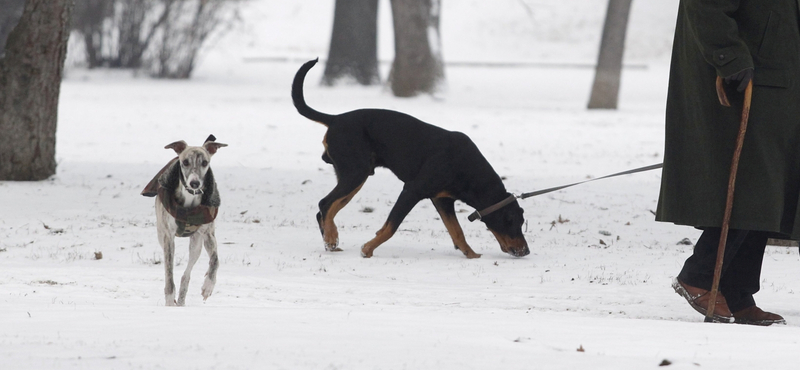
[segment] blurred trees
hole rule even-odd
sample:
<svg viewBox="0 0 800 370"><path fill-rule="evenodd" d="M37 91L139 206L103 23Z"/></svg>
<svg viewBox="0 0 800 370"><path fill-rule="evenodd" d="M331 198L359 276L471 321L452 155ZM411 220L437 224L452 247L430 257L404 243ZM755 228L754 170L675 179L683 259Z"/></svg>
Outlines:
<svg viewBox="0 0 800 370"><path fill-rule="evenodd" d="M0 59L0 180L28 181L45 179L54 174L56 169L55 148L58 100L69 32L68 28L73 4L73 0L27 0L18 23L9 33L5 45L5 56Z"/></svg>
<svg viewBox="0 0 800 370"><path fill-rule="evenodd" d="M147 13L152 11L156 1L146 0L76 0L76 7L74 12L72 28L83 36L87 62L90 68L100 67L123 68L140 68L142 64L142 58L155 32L163 21L163 13L169 12L170 6L165 6L161 11L162 15L155 21L146 20Z"/></svg>
<svg viewBox="0 0 800 370"><path fill-rule="evenodd" d="M189 78L194 68L197 56L201 48L211 33L236 18L237 0L76 0L76 8L73 20L73 30L81 34L86 52L87 63L90 68L101 67L138 69L143 68L149 71L153 76L163 78Z"/></svg>
<svg viewBox="0 0 800 370"><path fill-rule="evenodd" d="M441 0L391 0L395 39L395 57L389 77L389 83L394 95L400 97L407 97L414 96L420 93L434 93L444 81L444 69L441 51L441 42L439 30L439 25L441 6Z"/></svg>
<svg viewBox="0 0 800 370"><path fill-rule="evenodd" d="M326 85L330 86L343 79L352 79L362 85L372 85L380 82L377 57L377 28L378 0L336 0L335 7L333 28L328 56L322 82Z"/></svg>
<svg viewBox="0 0 800 370"><path fill-rule="evenodd" d="M626 31L632 0L609 0L602 36L595 77L588 106L589 109L617 109Z"/></svg>
<svg viewBox="0 0 800 370"><path fill-rule="evenodd" d="M112 18L114 1L96 0L77 0L75 6L73 13L72 29L80 32L85 45L86 59L89 68L101 67L105 62L105 58L102 54L102 47L106 33L103 26L105 19Z"/></svg>
<svg viewBox="0 0 800 370"><path fill-rule="evenodd" d="M195 62L200 49L211 33L227 21L231 20L225 12L227 6L235 4L234 0L162 0L165 4L166 11L162 14L165 18L155 54L150 64L151 70L155 76L163 78L189 78L195 66Z"/></svg>
<svg viewBox="0 0 800 370"><path fill-rule="evenodd" d="M394 95L400 97L409 97L424 93L434 93L444 81L444 67L441 52L441 44L439 29L441 6L441 0L391 0L395 40L395 56L388 79L389 84ZM369 85L380 81L377 65L377 0L336 0L334 23L328 59L322 84L333 85L338 80L344 77L352 77L360 84Z"/></svg>

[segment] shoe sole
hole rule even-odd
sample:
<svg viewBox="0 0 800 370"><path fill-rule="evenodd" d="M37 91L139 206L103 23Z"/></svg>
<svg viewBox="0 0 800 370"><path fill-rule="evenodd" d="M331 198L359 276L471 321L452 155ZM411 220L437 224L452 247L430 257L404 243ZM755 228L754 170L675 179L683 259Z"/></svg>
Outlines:
<svg viewBox="0 0 800 370"><path fill-rule="evenodd" d="M747 325L764 326L769 326L775 324L786 325L785 319L779 320L757 320L739 319L735 319L734 323L739 324Z"/></svg>
<svg viewBox="0 0 800 370"><path fill-rule="evenodd" d="M672 287L676 293L685 299L693 309L704 316L707 316L707 310L694 302L694 298L681 285L676 276L673 280ZM713 322L722 323L730 323L734 322L734 317L727 317L715 314L711 316Z"/></svg>

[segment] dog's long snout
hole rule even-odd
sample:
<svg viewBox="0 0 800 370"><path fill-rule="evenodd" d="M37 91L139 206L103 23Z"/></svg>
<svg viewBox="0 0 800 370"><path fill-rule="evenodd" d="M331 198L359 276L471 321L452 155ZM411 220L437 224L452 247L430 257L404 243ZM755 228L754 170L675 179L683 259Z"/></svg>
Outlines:
<svg viewBox="0 0 800 370"><path fill-rule="evenodd" d="M526 256L530 254L530 251L527 245L527 243L524 244L522 248L509 248L510 252L508 253L516 257L522 257Z"/></svg>
<svg viewBox="0 0 800 370"><path fill-rule="evenodd" d="M192 189L198 189L200 186L200 182L197 180L191 180L189 184Z"/></svg>
<svg viewBox="0 0 800 370"><path fill-rule="evenodd" d="M524 238L524 236L522 236L515 238L496 232L490 229L495 236L499 243L502 251L506 253L515 257L522 257L527 256L530 252L527 242Z"/></svg>

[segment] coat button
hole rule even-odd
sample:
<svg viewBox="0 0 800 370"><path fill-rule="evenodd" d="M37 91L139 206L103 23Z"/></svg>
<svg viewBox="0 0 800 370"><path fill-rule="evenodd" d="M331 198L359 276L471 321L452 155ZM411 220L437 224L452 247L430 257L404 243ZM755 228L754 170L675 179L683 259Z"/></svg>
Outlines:
<svg viewBox="0 0 800 370"><path fill-rule="evenodd" d="M720 54L718 57L719 60L723 60L725 59L725 55L724 54Z"/></svg>

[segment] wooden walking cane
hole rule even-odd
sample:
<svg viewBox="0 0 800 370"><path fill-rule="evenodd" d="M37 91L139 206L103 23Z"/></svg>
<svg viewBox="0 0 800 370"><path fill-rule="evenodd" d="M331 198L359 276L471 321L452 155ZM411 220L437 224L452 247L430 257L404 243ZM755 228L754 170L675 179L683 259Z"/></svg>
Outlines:
<svg viewBox="0 0 800 370"><path fill-rule="evenodd" d="M716 302L724 257L729 229L730 219L732 211L734 190L739 161L743 145L744 138L747 127L752 95L753 83L751 79L748 84L745 91L741 119L732 160L727 192L726 205L723 217L721 232L713 278L712 287L710 293L710 300L704 322L713 322L713 317L716 306ZM722 105L727 106L731 106L724 91L722 78L718 76L716 82L716 87L719 100Z"/></svg>

